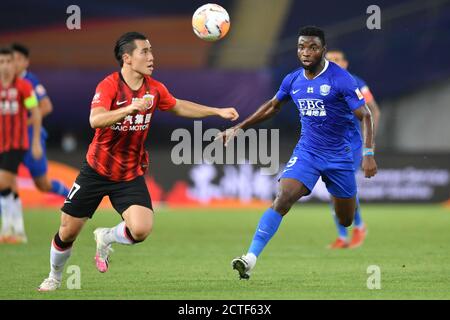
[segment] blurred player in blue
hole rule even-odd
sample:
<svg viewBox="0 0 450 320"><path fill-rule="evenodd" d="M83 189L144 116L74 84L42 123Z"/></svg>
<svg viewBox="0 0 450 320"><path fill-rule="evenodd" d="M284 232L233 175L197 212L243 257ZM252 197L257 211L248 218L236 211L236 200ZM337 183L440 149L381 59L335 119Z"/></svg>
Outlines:
<svg viewBox="0 0 450 320"><path fill-rule="evenodd" d="M376 174L377 168L373 151L373 126L372 117L358 88L355 81L349 73L335 64L325 59L326 46L324 32L316 27L305 27L300 30L297 51L301 67L286 76L275 96L261 106L256 112L234 127L222 133L226 145L239 131L269 118L279 111L287 100L292 99L299 111L302 126L300 139L293 152L292 156L281 175L278 194L271 207L265 211L260 220L247 254L232 260L232 268L237 270L241 279L248 279L259 255L277 230L283 218L287 214L294 203L311 192L320 176L332 196L336 216L342 226L352 225L356 208L356 184L352 150L348 139L355 115L363 122L364 134L364 155L362 165L366 177L370 178Z"/></svg>
<svg viewBox="0 0 450 320"><path fill-rule="evenodd" d="M48 161L45 153L46 147L47 131L41 127L41 143L43 152L43 156L39 160L34 159L30 150L25 154L23 163L28 169L38 190L42 192L51 192L66 197L70 190L61 182L57 180L50 180L47 174L48 166ZM39 102L39 107L43 118L52 112L52 104L43 85L41 84L36 76L27 70L30 64L28 48L20 44L15 43L11 47L13 51L14 63L16 70L16 75L29 81L32 85L35 93ZM22 207L18 192L17 183L15 180L13 191L16 207L22 212ZM27 243L26 235L22 235L12 235L9 240L10 243ZM33 127L29 126L28 131L30 142L33 136Z"/></svg>
<svg viewBox="0 0 450 320"><path fill-rule="evenodd" d="M362 245L367 233L367 227L361 218L359 198L358 195L356 198L357 204L353 226L353 235L350 243L348 240L348 233L347 228L339 224L338 220L333 212L334 219L338 233L338 238L328 246L330 249L349 248L355 248ZM352 75L356 82L372 114L374 125L374 137L376 134L379 122L380 112L379 107L366 83L360 78L353 74ZM362 139L360 121L355 117L353 118L354 127L349 138L354 155L354 165L357 170L360 167L362 159ZM347 70L349 64L343 51L338 49L332 49L327 51L325 57L328 61L332 61L344 69Z"/></svg>

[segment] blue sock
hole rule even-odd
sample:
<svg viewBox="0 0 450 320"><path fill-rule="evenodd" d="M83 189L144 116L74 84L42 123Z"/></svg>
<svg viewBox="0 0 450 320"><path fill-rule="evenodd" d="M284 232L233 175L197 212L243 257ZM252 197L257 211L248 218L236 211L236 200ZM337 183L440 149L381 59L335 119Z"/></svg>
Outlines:
<svg viewBox="0 0 450 320"><path fill-rule="evenodd" d="M346 239L348 235L348 231L346 227L340 224L338 218L337 218L335 213L333 211L333 218L335 222L339 237L342 238Z"/></svg>
<svg viewBox="0 0 450 320"><path fill-rule="evenodd" d="M348 235L348 231L346 227L342 226L339 222L339 220L336 215L334 209L333 203L330 203L332 214L338 233L338 237L341 238L347 239Z"/></svg>
<svg viewBox="0 0 450 320"><path fill-rule="evenodd" d="M360 208L359 198L360 197L356 196L356 208L354 220L354 227L361 227L363 224L362 217L361 219Z"/></svg>
<svg viewBox="0 0 450 320"><path fill-rule="evenodd" d="M51 180L51 187L52 185L51 192L54 193L55 193L62 196L67 197L69 193L69 189L66 187L59 181L55 180Z"/></svg>
<svg viewBox="0 0 450 320"><path fill-rule="evenodd" d="M248 252L254 254L257 258L272 237L276 232L282 220L282 215L275 211L271 208L268 208L264 213L260 220Z"/></svg>

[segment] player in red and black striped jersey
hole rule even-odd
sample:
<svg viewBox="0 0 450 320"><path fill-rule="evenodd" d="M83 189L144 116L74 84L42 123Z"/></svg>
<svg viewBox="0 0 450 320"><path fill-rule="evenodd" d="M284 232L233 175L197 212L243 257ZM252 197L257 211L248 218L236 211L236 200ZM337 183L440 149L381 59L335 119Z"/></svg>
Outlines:
<svg viewBox="0 0 450 320"><path fill-rule="evenodd" d="M151 119L156 109L164 111L173 109L176 104L176 100L163 84L153 79L148 75L144 75L142 83L137 90L130 89L121 72L115 72L104 79L97 87L91 106L94 115L103 110L121 112L135 101L139 102L139 99L144 99L145 110L129 114L119 121L107 127L96 128L95 135L87 153L87 162L97 172L113 181L128 181L144 174L148 164L147 155L144 150L144 142L148 134Z"/></svg>
<svg viewBox="0 0 450 320"><path fill-rule="evenodd" d="M10 237L13 233L18 237L23 237L25 240L25 234L22 217L19 210L15 207L14 197L12 191L14 181L18 171L18 167L30 145L27 126L28 112L31 112L31 119L35 132L40 132L41 124L41 116L38 107L38 103L31 84L26 80L16 77L14 68L12 50L5 48L0 50L0 205L2 216L2 227L0 233L0 242L7 242ZM37 159L42 156L42 150L39 135L31 141L32 156Z"/></svg>
<svg viewBox="0 0 450 320"><path fill-rule="evenodd" d="M50 253L51 269L49 276L39 287L40 291L54 291L60 286L63 268L70 255L72 244L81 230L87 219L91 218L103 197L108 195L113 206L121 215L124 221L112 228L97 228L94 233L97 244L97 252L95 257L97 269L101 272L106 272L108 268L108 258L112 243L133 244L143 241L151 232L153 225L153 212L150 197L143 176L148 166L148 155L144 149L144 143L147 136L152 116L156 110L169 111L179 116L190 118L201 118L209 116L216 116L235 121L239 115L234 108L214 108L174 98L165 86L151 77L154 62L151 44L144 35L130 31L119 38L115 47L115 56L122 69L108 76L98 85L91 105L90 124L97 131L89 148L86 159L62 209L61 225L52 242Z"/></svg>

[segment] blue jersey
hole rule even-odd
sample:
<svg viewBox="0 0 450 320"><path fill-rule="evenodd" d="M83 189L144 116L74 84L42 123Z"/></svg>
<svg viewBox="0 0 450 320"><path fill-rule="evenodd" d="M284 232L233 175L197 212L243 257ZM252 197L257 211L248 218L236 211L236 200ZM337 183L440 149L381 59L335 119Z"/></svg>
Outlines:
<svg viewBox="0 0 450 320"><path fill-rule="evenodd" d="M351 149L351 145L348 138L354 125L353 121L355 117L353 111L365 104L364 98L359 90L355 80L348 72L332 62L325 60L325 66L321 73L311 80L306 78L303 68L299 68L285 77L275 97L280 101L291 98L296 105L300 113L302 127L300 140L297 146L308 151L331 157L339 157L339 155L348 155Z"/></svg>
<svg viewBox="0 0 450 320"><path fill-rule="evenodd" d="M44 98L47 97L47 93L45 88L40 82L36 75L27 70L21 77L29 81L32 85L38 101L40 101ZM41 131L41 138L42 140L46 140L48 135L45 129L42 126ZM29 126L29 135L30 139L31 139L33 135L32 126Z"/></svg>
<svg viewBox="0 0 450 320"><path fill-rule="evenodd" d="M32 73L26 70L22 77L23 78L29 81L32 85L38 100L40 101L44 98L47 97L46 89L45 88L40 82L38 78Z"/></svg>

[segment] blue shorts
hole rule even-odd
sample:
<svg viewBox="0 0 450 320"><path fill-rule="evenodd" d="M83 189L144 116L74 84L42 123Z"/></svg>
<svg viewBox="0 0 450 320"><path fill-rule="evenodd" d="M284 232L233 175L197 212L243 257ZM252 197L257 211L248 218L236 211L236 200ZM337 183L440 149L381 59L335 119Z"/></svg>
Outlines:
<svg viewBox="0 0 450 320"><path fill-rule="evenodd" d="M40 177L47 173L48 167L48 161L46 155L46 146L47 132L41 127L41 138L40 138L43 154L41 158L37 160L33 158L31 150L31 146L33 134L33 127L29 126L28 130L30 145L30 149L26 153L23 160L24 165L27 167L30 173L33 178Z"/></svg>
<svg viewBox="0 0 450 320"><path fill-rule="evenodd" d="M320 176L325 184L329 193L335 197L340 198L353 198L357 192L353 154L349 153L348 155L337 158L329 158L305 150L301 150L296 149L281 175L280 179L289 178L299 180L311 193Z"/></svg>
<svg viewBox="0 0 450 320"><path fill-rule="evenodd" d="M362 160L362 145L359 145L361 146L354 148L352 145L353 157L353 163L355 170L355 174L361 168Z"/></svg>

